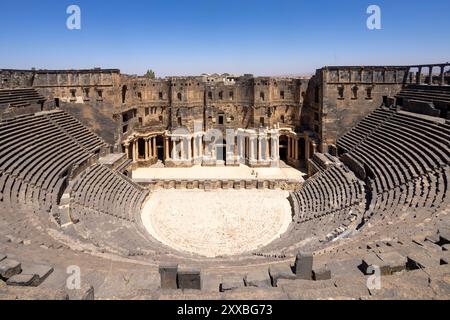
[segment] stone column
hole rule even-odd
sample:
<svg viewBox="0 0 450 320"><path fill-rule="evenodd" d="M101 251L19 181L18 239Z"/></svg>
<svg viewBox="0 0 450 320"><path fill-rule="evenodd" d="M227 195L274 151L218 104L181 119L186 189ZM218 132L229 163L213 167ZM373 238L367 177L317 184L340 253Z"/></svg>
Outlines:
<svg viewBox="0 0 450 320"><path fill-rule="evenodd" d="M417 68L419 69L417 73L416 80L416 84L421 84L421 77L422 71L422 67Z"/></svg>
<svg viewBox="0 0 450 320"><path fill-rule="evenodd" d="M433 66L429 66L429 83L427 84L432 85L433 83L433 78L432 76Z"/></svg>
<svg viewBox="0 0 450 320"><path fill-rule="evenodd" d="M147 162L148 159L149 151L148 149L150 148L148 148L149 146L149 142L148 138L145 138L144 141L145 149L145 153L144 158Z"/></svg>
<svg viewBox="0 0 450 320"><path fill-rule="evenodd" d="M298 160L299 159L298 154L298 141L295 137L294 142L294 154L295 160Z"/></svg>
<svg viewBox="0 0 450 320"><path fill-rule="evenodd" d="M191 160L192 158L192 137L188 137L187 140L187 156L188 160Z"/></svg>
<svg viewBox="0 0 450 320"><path fill-rule="evenodd" d="M198 146L197 148L198 141L198 137L196 136L194 136L193 152L193 157L195 161L198 157Z"/></svg>
<svg viewBox="0 0 450 320"><path fill-rule="evenodd" d="M125 152L127 160L128 159L130 159L129 144L124 144Z"/></svg>
<svg viewBox="0 0 450 320"><path fill-rule="evenodd" d="M269 138L266 137L265 142L265 156L266 154L265 159L266 161L270 159L270 149L269 151L270 145Z"/></svg>
<svg viewBox="0 0 450 320"><path fill-rule="evenodd" d="M170 158L169 147L170 146L169 143L169 138L167 137L165 137L164 142L165 146L164 144L164 155L165 159L169 159Z"/></svg>
<svg viewBox="0 0 450 320"><path fill-rule="evenodd" d="M136 160L136 149L135 151L136 147L135 142L134 140L132 143L132 159L134 163Z"/></svg>
<svg viewBox="0 0 450 320"><path fill-rule="evenodd" d="M176 143L177 141L175 139L171 138L172 144L172 159L174 160L178 160L177 144Z"/></svg>
<svg viewBox="0 0 450 320"><path fill-rule="evenodd" d="M314 155L317 151L317 144L315 143L313 143L313 153Z"/></svg>
<svg viewBox="0 0 450 320"><path fill-rule="evenodd" d="M288 151L289 149L288 156L291 160L292 158L293 153L294 155L294 151L292 147L292 138L290 137L288 137L288 147L289 145Z"/></svg>
<svg viewBox="0 0 450 320"><path fill-rule="evenodd" d="M181 157L181 160L185 160L187 159L186 155L186 151L185 146L186 148L185 138L183 137L181 137L180 140Z"/></svg>
<svg viewBox="0 0 450 320"><path fill-rule="evenodd" d="M258 136L258 159L256 160L260 160L258 161L262 160L262 137L260 136Z"/></svg>
<svg viewBox="0 0 450 320"><path fill-rule="evenodd" d="M240 159L245 160L245 149L244 151L245 143L245 136L243 135L239 135L238 138L238 146L239 150L238 155L240 158Z"/></svg>
<svg viewBox="0 0 450 320"><path fill-rule="evenodd" d="M279 137L277 134L275 142L275 150L276 160L279 160L280 156L279 155L279 150L280 146L279 141Z"/></svg>
<svg viewBox="0 0 450 320"><path fill-rule="evenodd" d="M445 71L445 66L441 66L440 80L440 84L441 86L445 85L445 76L444 69Z"/></svg>
<svg viewBox="0 0 450 320"><path fill-rule="evenodd" d="M276 151L277 145L276 141L278 139L275 139L272 135L271 140L271 159L272 161L276 161L277 160L276 157Z"/></svg>
<svg viewBox="0 0 450 320"><path fill-rule="evenodd" d="M254 139L255 138L251 137L249 139L250 159L251 160L255 159L254 158L255 153L254 152Z"/></svg>

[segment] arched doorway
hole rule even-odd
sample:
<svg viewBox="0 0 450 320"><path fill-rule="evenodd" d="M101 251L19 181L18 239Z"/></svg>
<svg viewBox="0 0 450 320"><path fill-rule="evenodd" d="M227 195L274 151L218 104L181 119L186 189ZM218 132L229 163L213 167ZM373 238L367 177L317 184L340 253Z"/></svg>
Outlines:
<svg viewBox="0 0 450 320"><path fill-rule="evenodd" d="M288 137L285 135L281 135L279 138L279 152L280 160L287 162L288 150Z"/></svg>

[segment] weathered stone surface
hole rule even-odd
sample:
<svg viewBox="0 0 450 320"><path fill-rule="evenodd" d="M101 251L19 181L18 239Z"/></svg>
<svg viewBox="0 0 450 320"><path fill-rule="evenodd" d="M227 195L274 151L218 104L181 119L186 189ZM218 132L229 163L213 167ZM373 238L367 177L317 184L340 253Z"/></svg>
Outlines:
<svg viewBox="0 0 450 320"><path fill-rule="evenodd" d="M389 269L388 273L391 274L395 272L398 272L403 270L406 269L407 259L406 257L396 252L388 252L384 253L381 253L378 255L380 259L386 263L388 265Z"/></svg>
<svg viewBox="0 0 450 320"><path fill-rule="evenodd" d="M271 287L271 281L270 276L267 270L256 270L248 273L245 278L245 282L246 286L251 287L267 288Z"/></svg>
<svg viewBox="0 0 450 320"><path fill-rule="evenodd" d="M201 290L201 274L200 270L196 269L188 268L182 268L178 270L177 279L178 288L181 289L190 289Z"/></svg>
<svg viewBox="0 0 450 320"><path fill-rule="evenodd" d="M299 252L296 256L296 258L294 268L297 278L302 279L309 280L312 278L313 256L311 253L307 253Z"/></svg>
<svg viewBox="0 0 450 320"><path fill-rule="evenodd" d="M164 289L177 289L177 280L178 264L168 263L166 264L160 264L159 269L160 276L161 280L161 288Z"/></svg>
<svg viewBox="0 0 450 320"><path fill-rule="evenodd" d="M312 274L312 276L313 280L318 281L328 280L331 279L331 272L328 268L324 266L325 267L320 267L316 269L313 269Z"/></svg>
<svg viewBox="0 0 450 320"><path fill-rule="evenodd" d="M374 270L370 270L372 269L369 267L376 268L380 268L381 275L386 275L390 274L390 270L389 265L380 259L377 255L373 253L370 253L366 255L362 261L361 265L361 269L366 275L373 274Z"/></svg>
<svg viewBox="0 0 450 320"><path fill-rule="evenodd" d="M220 292L230 291L233 290L244 287L244 281L242 277L238 276L232 276L224 275L223 278L222 282L220 285Z"/></svg>
<svg viewBox="0 0 450 320"><path fill-rule="evenodd" d="M0 253L0 262L7 258L7 256L3 254Z"/></svg>
<svg viewBox="0 0 450 320"><path fill-rule="evenodd" d="M22 274L27 275L35 275L36 277L35 281L33 283L34 286L38 286L43 282L51 275L54 270L53 267L48 266L44 265L33 265L31 266L24 266L22 272Z"/></svg>
<svg viewBox="0 0 450 320"><path fill-rule="evenodd" d="M414 251L416 252L412 252L407 255L407 268L411 270L433 267L441 265L440 264L440 257L438 256L431 256L426 254L426 253L418 251Z"/></svg>
<svg viewBox="0 0 450 320"><path fill-rule="evenodd" d="M39 279L38 275L34 274L17 274L11 277L6 281L7 285L12 286L37 286L37 281L38 283Z"/></svg>
<svg viewBox="0 0 450 320"><path fill-rule="evenodd" d="M95 290L93 286L89 284L82 284L80 289L74 289L72 290L66 289L66 292L69 300L95 300Z"/></svg>
<svg viewBox="0 0 450 320"><path fill-rule="evenodd" d="M0 278L7 279L8 279L13 276L20 273L22 271L20 262L10 259L7 258L1 261L0 262Z"/></svg>
<svg viewBox="0 0 450 320"><path fill-rule="evenodd" d="M447 227L441 227L438 231L439 236L440 240L439 241L441 245L446 244L450 244L450 226L445 226Z"/></svg>
<svg viewBox="0 0 450 320"><path fill-rule="evenodd" d="M284 264L280 265L270 266L269 270L269 274L271 279L272 286L277 287L277 283L279 279L297 279L296 275L292 272L291 266L288 264Z"/></svg>

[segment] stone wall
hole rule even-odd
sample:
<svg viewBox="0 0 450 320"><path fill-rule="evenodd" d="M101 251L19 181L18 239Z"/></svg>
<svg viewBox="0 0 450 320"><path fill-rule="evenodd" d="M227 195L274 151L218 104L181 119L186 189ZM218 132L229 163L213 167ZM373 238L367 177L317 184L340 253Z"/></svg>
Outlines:
<svg viewBox="0 0 450 320"><path fill-rule="evenodd" d="M319 152L330 152L329 147L335 144L337 138L345 134L369 113L382 104L384 96L392 96L399 92L408 74L408 67L326 67L316 71L315 75L310 81L305 99L301 122L305 129L312 131L320 143Z"/></svg>
<svg viewBox="0 0 450 320"><path fill-rule="evenodd" d="M0 78L1 88L21 88L32 87L38 90L47 100L46 106L53 108L58 107L67 111L75 116L85 125L94 131L110 144L118 144L120 137L115 121L113 121L113 116L120 108L120 71L116 69L90 69L86 70L0 70Z"/></svg>
<svg viewBox="0 0 450 320"><path fill-rule="evenodd" d="M0 89L4 89L23 88L30 87L32 86L35 72L32 70L18 70L4 69L0 69Z"/></svg>
<svg viewBox="0 0 450 320"><path fill-rule="evenodd" d="M211 179L213 180L192 179L154 179L150 180L142 179L134 179L132 180L138 184L151 190L160 189L198 189L207 191L217 189L233 189L237 190L242 189L278 189L290 191L298 190L301 187L302 183L295 179L264 180L251 179L245 180Z"/></svg>

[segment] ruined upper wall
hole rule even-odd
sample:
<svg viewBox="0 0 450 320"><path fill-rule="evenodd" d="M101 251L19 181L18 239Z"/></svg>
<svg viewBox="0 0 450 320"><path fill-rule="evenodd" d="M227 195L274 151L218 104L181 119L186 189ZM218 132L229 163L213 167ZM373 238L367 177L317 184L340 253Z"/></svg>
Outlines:
<svg viewBox="0 0 450 320"><path fill-rule="evenodd" d="M316 71L315 75L311 80L308 88L306 101L302 116L302 124L308 129L313 131L320 142L322 152L328 152L328 146L335 144L337 138L345 134L369 113L383 103L383 96L391 96L396 94L402 87L409 75L409 67L402 66L398 67L370 66L356 67L342 66L344 67L325 67Z"/></svg>
<svg viewBox="0 0 450 320"><path fill-rule="evenodd" d="M4 69L0 69L0 89L5 89L24 88L32 86L34 77L35 71L29 70L20 70Z"/></svg>

